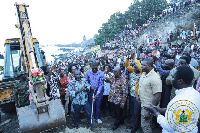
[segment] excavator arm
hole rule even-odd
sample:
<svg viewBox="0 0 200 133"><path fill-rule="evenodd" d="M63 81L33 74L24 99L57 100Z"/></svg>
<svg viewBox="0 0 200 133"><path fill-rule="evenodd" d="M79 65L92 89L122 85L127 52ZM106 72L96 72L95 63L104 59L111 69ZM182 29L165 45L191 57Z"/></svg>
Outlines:
<svg viewBox="0 0 200 133"><path fill-rule="evenodd" d="M24 62L23 65L27 70L25 71L29 72L27 71L31 69L39 69L38 60L35 53L35 46L33 42L33 39L31 30L30 23L28 15L27 8L25 8L29 6L22 4L21 5L16 3L15 5L17 9L18 23L17 25L16 23L16 27L19 28L20 34L21 34L20 45L22 53L22 57Z"/></svg>
<svg viewBox="0 0 200 133"><path fill-rule="evenodd" d="M31 30L29 19L27 9L26 7L29 7L25 4L18 4L16 3L15 5L17 9L17 11L18 21L20 23L15 26L19 28L19 29L21 36L20 42L21 56L22 61L21 62L21 70L25 69L25 70L28 74L31 81L32 83L34 76L33 78L33 73L35 73L35 77L38 76L37 74L41 73L39 66L37 55L35 51L35 44L33 43L33 39L32 35ZM33 99L37 106L38 107L42 108L43 111L45 109L41 107L43 106L42 105L48 104L48 98L45 94L43 90L45 89L45 83L46 85L45 79L43 75L41 75L40 78L40 80L36 82L34 82L34 88L37 94L37 100L35 99ZM44 106L45 108L48 106ZM31 72L32 74L32 75L30 74ZM32 94L33 96L33 93ZM46 103L43 103L44 102Z"/></svg>
<svg viewBox="0 0 200 133"><path fill-rule="evenodd" d="M60 99L54 100L49 101L49 97L46 95L45 91L46 85L46 81L42 71L40 68L43 64L44 66L44 61L40 56L39 48L39 44L33 43L34 41L32 35L29 18L27 10L28 5L24 4L19 4L15 3L16 8L17 10L18 24L15 25L19 29L21 37L20 39L21 61L21 71L25 71L28 73L30 82L33 84L33 89L29 89L29 91L32 96L31 105L23 107L18 108L17 111L20 128L21 132L39 132L62 125L64 125L66 121L65 117L65 113L61 103ZM35 78L38 77L40 78Z"/></svg>

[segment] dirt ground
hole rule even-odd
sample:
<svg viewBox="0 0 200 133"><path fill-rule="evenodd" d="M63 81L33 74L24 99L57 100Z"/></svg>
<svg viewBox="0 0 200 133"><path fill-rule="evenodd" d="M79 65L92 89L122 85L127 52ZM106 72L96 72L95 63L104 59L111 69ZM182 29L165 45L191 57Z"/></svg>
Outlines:
<svg viewBox="0 0 200 133"><path fill-rule="evenodd" d="M79 128L78 129L74 129L73 126L73 118L72 116L68 116L66 119L66 126L63 126L46 131L43 133L130 133L130 129L128 129L126 128L130 125L130 121L129 119L125 119L125 123L118 128L117 130L113 131L112 129L115 118L113 118L110 116L106 117L102 117L101 119L103 123L101 124L95 124L95 128L92 132L91 129L86 129L86 120L83 116L80 120ZM2 133L18 133L20 132L16 112L15 112L7 114L8 113L2 113L2 122L0 128L1 131L2 129ZM153 131L153 133L161 133L161 128L155 128ZM142 133L141 129L139 129L138 128L137 133Z"/></svg>

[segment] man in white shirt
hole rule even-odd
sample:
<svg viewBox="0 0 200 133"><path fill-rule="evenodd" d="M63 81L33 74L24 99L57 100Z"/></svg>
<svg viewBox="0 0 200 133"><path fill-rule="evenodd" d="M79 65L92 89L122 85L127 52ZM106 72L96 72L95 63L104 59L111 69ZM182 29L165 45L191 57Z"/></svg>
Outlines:
<svg viewBox="0 0 200 133"><path fill-rule="evenodd" d="M157 121L163 129L162 133L174 133L183 132L192 133L196 133L198 132L198 128L197 126L199 117L200 109L200 93L193 88L192 86L192 82L194 75L194 74L191 68L186 66L179 66L181 67L177 67L172 77L172 83L173 87L177 88L176 92L176 96L170 101L167 107L168 108L160 108L154 105L146 106L143 108L145 109L152 113L157 117Z"/></svg>

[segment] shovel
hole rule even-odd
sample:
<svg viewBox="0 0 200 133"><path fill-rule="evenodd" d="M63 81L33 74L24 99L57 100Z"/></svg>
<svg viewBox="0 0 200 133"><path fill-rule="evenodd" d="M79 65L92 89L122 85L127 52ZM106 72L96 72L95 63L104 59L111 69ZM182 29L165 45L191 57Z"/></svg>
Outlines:
<svg viewBox="0 0 200 133"><path fill-rule="evenodd" d="M94 112L94 108L93 110L94 106L94 101L93 96L94 98L94 91L93 93L92 100L92 104L91 117L91 130L93 131L95 127L95 122L93 114Z"/></svg>

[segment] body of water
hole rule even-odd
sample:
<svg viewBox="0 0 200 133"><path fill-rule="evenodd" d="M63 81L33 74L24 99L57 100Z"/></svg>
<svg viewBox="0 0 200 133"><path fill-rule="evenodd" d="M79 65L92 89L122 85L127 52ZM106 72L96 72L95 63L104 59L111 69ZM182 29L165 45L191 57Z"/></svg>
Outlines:
<svg viewBox="0 0 200 133"><path fill-rule="evenodd" d="M84 49L80 47L60 47L53 45L48 45L46 46L42 46L41 48L45 53L46 58L48 62L54 61L55 59L55 57L59 57L60 54L64 54L75 53L80 51ZM72 49L68 51L66 51L60 50L64 48L65 49ZM53 54L54 56L54 57L52 56Z"/></svg>

